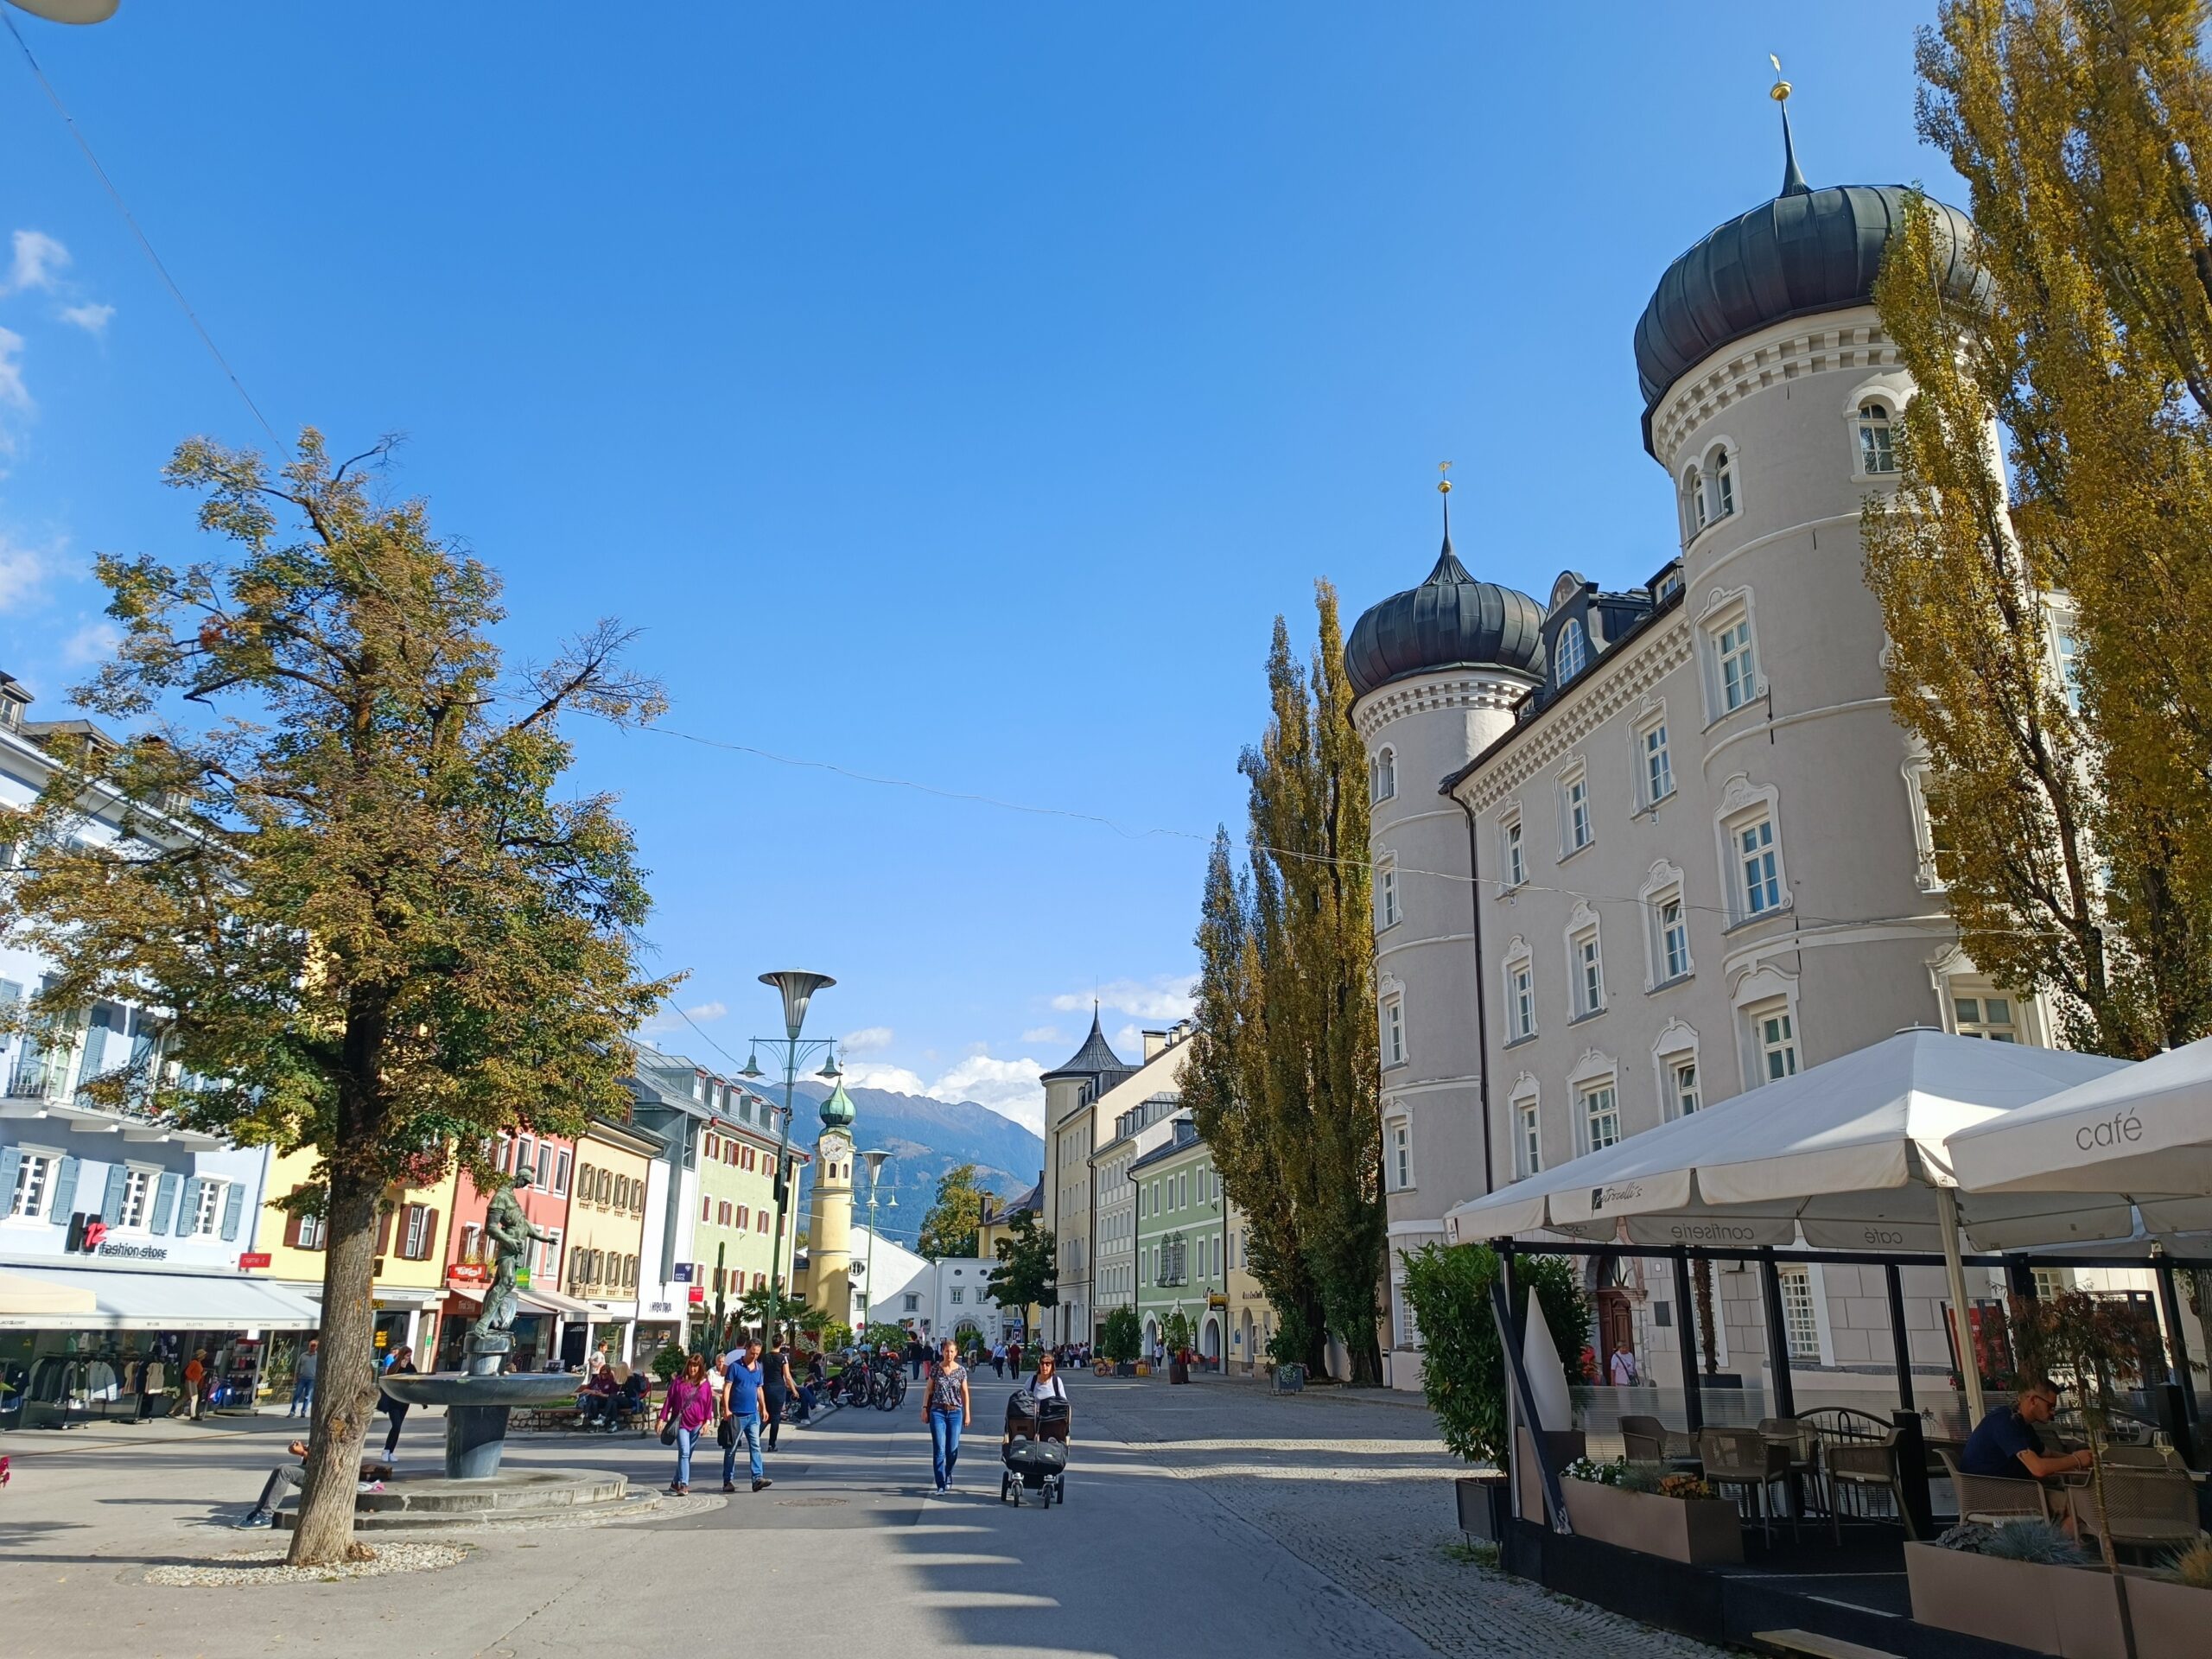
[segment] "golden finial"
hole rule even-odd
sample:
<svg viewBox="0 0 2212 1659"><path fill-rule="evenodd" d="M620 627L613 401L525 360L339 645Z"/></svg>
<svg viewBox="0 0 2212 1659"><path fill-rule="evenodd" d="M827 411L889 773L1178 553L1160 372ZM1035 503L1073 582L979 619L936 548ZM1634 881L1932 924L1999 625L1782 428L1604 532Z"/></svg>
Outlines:
<svg viewBox="0 0 2212 1659"><path fill-rule="evenodd" d="M1448 477L1448 474L1452 463L1447 461L1438 464L1440 477L1438 487L1440 493L1447 494L1451 492L1452 486Z"/></svg>
<svg viewBox="0 0 2212 1659"><path fill-rule="evenodd" d="M1786 103L1792 92L1791 83L1783 77L1781 67L1777 54L1770 54L1770 60L1774 68L1776 78L1775 83L1770 91L1770 96L1778 103Z"/></svg>

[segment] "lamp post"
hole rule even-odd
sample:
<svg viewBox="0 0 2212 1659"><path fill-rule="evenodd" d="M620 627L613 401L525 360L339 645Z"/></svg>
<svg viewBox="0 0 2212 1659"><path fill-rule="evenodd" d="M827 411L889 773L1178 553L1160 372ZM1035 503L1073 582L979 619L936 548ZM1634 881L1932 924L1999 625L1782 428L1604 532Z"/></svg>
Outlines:
<svg viewBox="0 0 2212 1659"><path fill-rule="evenodd" d="M785 1033L785 1038L753 1038L747 1067L739 1074L752 1082L764 1075L757 1063L757 1049L764 1045L783 1052L785 1091L774 1186L776 1217L772 1242L771 1312L780 1307L784 1240L791 1178L791 1143L797 1071L817 1051L828 1052L833 1047L830 1039L802 1039L800 1033L812 995L836 983L830 976L804 970L779 970L760 975L760 982L779 989L783 1001ZM836 1077L834 1057L825 1062L822 1075Z"/></svg>
<svg viewBox="0 0 2212 1659"><path fill-rule="evenodd" d="M865 1285L861 1328L863 1337L873 1320L873 1249L876 1234L877 1186L881 1167L893 1155L887 1151L872 1150L861 1154L868 1172L868 1221L869 1237L864 1274ZM891 1204L895 1208L895 1194Z"/></svg>

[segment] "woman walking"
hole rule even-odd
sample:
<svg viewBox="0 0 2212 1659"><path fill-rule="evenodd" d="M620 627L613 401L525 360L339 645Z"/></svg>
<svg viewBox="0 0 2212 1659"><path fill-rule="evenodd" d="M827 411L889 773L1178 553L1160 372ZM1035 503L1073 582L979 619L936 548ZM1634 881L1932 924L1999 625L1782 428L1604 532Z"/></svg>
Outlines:
<svg viewBox="0 0 2212 1659"><path fill-rule="evenodd" d="M410 1403L395 1398L391 1394L379 1392L378 1408L389 1416L390 1425L384 1450L386 1461L394 1457L404 1421L410 1408ZM384 1370L386 1376L417 1374L417 1368L413 1362L411 1347L404 1345L396 1351Z"/></svg>
<svg viewBox="0 0 2212 1659"><path fill-rule="evenodd" d="M924 1420L931 1438L936 1492L943 1494L950 1492L962 1433L970 1416L971 1404L968 1370L959 1362L957 1342L948 1337L941 1344L939 1358L931 1365L925 1393Z"/></svg>
<svg viewBox="0 0 2212 1659"><path fill-rule="evenodd" d="M777 1449L780 1422L798 1393L790 1366L790 1351L787 1344L782 1344L763 1357L762 1395L766 1450L772 1452Z"/></svg>
<svg viewBox="0 0 2212 1659"><path fill-rule="evenodd" d="M701 1430L718 1415L718 1402L708 1378L705 1357L695 1353L687 1357L683 1371L671 1382L660 1419L664 1439L671 1428L677 1455L676 1471L668 1490L674 1495L688 1495L692 1452Z"/></svg>

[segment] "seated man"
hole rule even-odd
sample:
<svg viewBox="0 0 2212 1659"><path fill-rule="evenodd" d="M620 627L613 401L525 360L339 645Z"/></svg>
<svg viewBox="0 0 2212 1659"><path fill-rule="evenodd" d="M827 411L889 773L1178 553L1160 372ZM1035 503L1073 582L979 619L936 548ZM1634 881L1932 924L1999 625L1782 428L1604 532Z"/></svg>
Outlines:
<svg viewBox="0 0 2212 1659"><path fill-rule="evenodd" d="M286 1490L302 1485L308 1445L305 1440L294 1440L286 1449L299 1462L281 1465L271 1472L253 1510L236 1524L241 1529L272 1529L276 1510ZM382 1491L384 1480L394 1475L394 1465L387 1460L365 1454L360 1463L356 1492Z"/></svg>
<svg viewBox="0 0 2212 1659"><path fill-rule="evenodd" d="M1971 1434L1957 1462L1961 1473L1986 1478L2039 1480L2090 1469L2092 1455L2086 1450L2051 1456L2043 1452L2033 1426L2051 1421L2057 1402L2057 1388L2047 1380L2037 1379L2024 1383L2015 1405L1992 1409Z"/></svg>
<svg viewBox="0 0 2212 1659"><path fill-rule="evenodd" d="M611 1423L616 1383L611 1369L602 1366L593 1373L578 1395L578 1403L582 1414L582 1424L588 1427L599 1424Z"/></svg>

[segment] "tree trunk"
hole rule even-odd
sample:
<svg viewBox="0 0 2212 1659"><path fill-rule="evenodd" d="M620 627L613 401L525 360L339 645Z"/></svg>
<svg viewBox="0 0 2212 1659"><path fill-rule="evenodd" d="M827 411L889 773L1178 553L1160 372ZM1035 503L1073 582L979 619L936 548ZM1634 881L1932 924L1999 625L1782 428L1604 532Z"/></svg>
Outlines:
<svg viewBox="0 0 2212 1659"><path fill-rule="evenodd" d="M1694 1262L1695 1309L1700 1342L1704 1374L1709 1376L1718 1375L1718 1337L1715 1326L1713 1272L1711 1260L1700 1257Z"/></svg>
<svg viewBox="0 0 2212 1659"><path fill-rule="evenodd" d="M287 1560L293 1565L333 1565L347 1560L353 1548L353 1522L359 1462L377 1400L372 1294L379 1185L333 1168L320 1336L321 1363L313 1407L308 1456L298 1520Z"/></svg>

